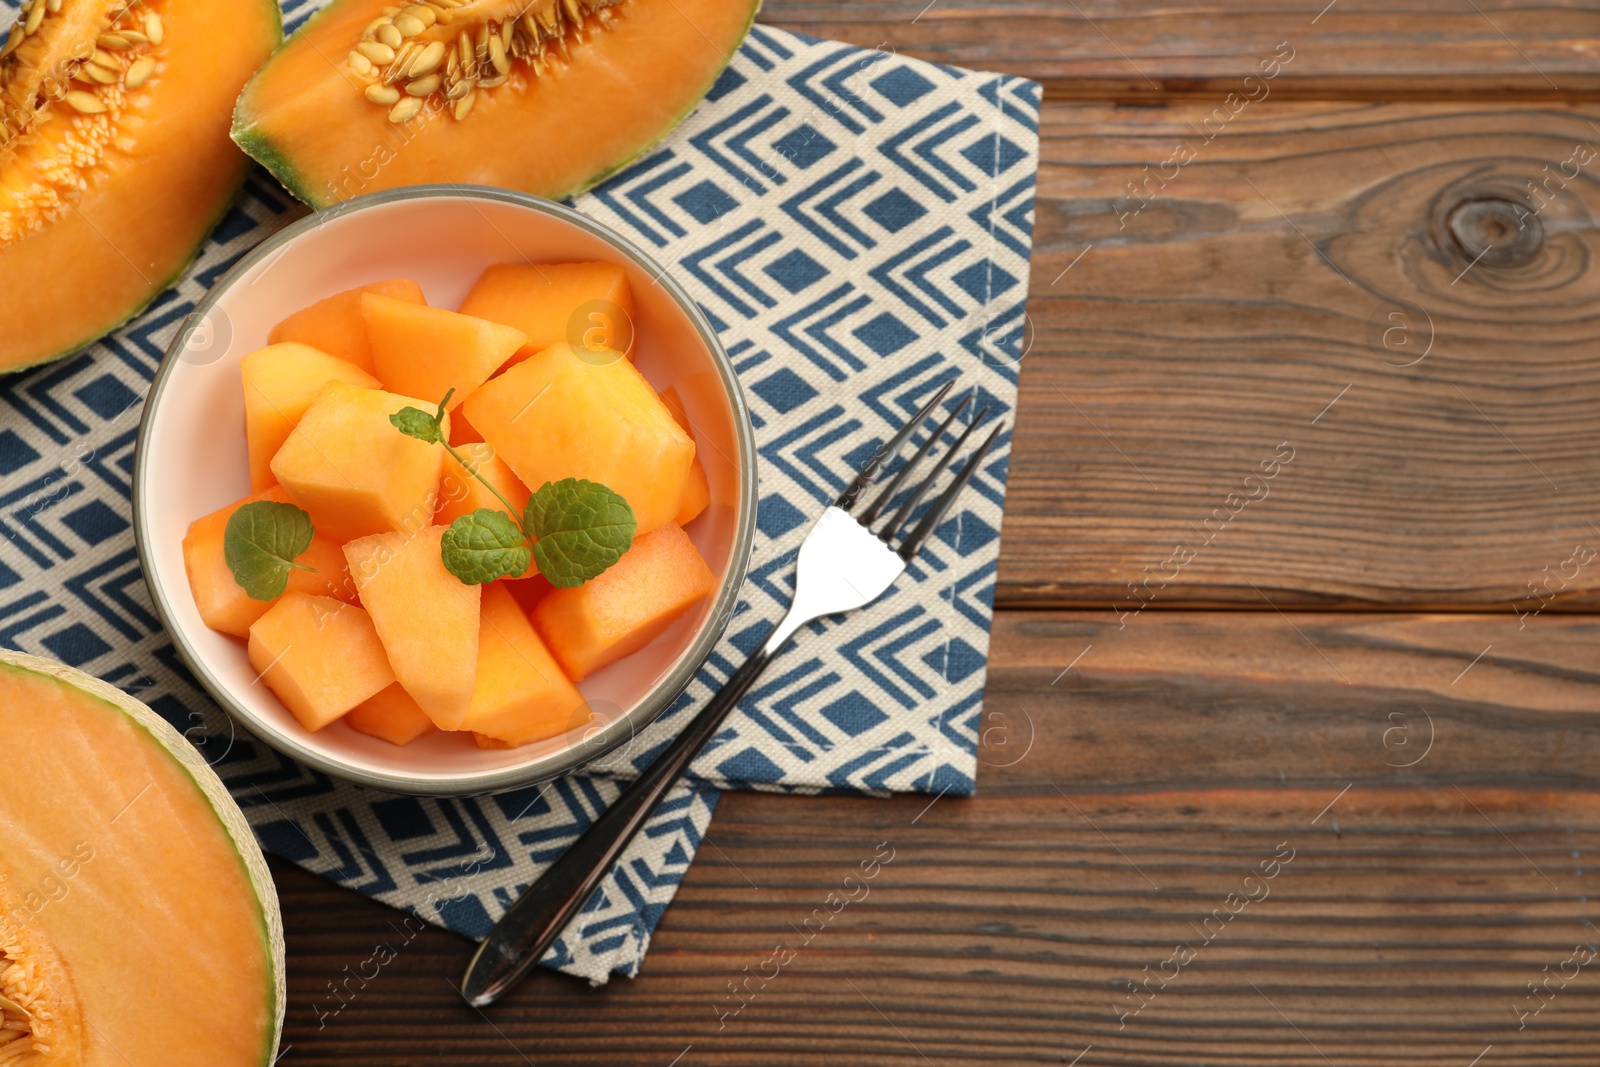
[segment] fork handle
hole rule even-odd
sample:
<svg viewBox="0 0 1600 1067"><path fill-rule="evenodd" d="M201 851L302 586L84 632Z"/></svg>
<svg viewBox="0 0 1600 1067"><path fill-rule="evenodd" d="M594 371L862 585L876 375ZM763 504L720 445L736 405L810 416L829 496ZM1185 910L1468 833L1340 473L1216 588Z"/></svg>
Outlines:
<svg viewBox="0 0 1600 1067"><path fill-rule="evenodd" d="M589 829L534 882L495 925L472 958L463 979L462 994L472 1006L484 1007L500 998L536 964L586 902L643 824L793 632L787 618L730 678L659 757L596 819Z"/></svg>

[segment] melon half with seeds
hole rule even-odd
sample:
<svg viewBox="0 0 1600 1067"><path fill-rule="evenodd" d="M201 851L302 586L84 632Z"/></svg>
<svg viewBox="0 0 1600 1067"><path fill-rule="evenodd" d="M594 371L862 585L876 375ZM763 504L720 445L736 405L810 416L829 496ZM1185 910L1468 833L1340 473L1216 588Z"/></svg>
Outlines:
<svg viewBox="0 0 1600 1067"><path fill-rule="evenodd" d="M749 30L759 0L423 0L399 6L390 0L335 0L298 31L246 87L236 110L233 138L298 196L317 207L378 190L423 183L462 183L504 187L557 199L573 195L626 164L669 132L706 94Z"/></svg>
<svg viewBox="0 0 1600 1067"><path fill-rule="evenodd" d="M0 276L8 283L0 288L0 373L74 352L134 316L178 276L233 200L250 162L228 139L230 113L239 90L281 39L281 20L276 0L27 0L0 49Z"/></svg>
<svg viewBox="0 0 1600 1067"><path fill-rule="evenodd" d="M17 1067L263 1067L274 1061L285 1004L284 952L279 908L268 869L243 815L215 774L180 734L146 706L84 673L35 657L0 650L0 732L10 750L30 755L10 761L0 779L0 1063Z"/></svg>

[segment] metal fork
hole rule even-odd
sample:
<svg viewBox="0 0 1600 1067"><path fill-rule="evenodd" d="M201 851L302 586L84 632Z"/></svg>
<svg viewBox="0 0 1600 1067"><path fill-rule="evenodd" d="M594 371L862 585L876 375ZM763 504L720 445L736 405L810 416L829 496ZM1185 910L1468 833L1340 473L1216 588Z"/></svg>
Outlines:
<svg viewBox="0 0 1600 1067"><path fill-rule="evenodd" d="M856 518L851 515L868 488L950 391L953 382L947 384L882 446L813 527L798 552L795 596L787 613L761 645L676 738L563 855L514 903L475 953L464 976L461 993L475 1007L488 1006L508 991L534 966L586 902L623 850L760 674L799 628L810 621L864 607L882 595L905 570L927 535L936 528L994 444L1005 423L998 423L896 549L890 545L931 486L984 420L989 410L983 408L877 533L870 528L965 408L970 397L959 402L877 497Z"/></svg>

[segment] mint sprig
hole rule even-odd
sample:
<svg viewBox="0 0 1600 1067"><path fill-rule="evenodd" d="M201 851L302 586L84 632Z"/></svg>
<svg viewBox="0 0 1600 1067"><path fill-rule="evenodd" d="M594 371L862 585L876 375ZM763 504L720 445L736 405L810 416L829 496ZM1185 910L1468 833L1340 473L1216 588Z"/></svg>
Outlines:
<svg viewBox="0 0 1600 1067"><path fill-rule="evenodd" d="M617 562L630 549L637 526L635 514L625 499L601 483L571 478L546 483L532 494L520 518L504 495L447 442L442 423L453 389L447 392L434 415L410 406L389 416L392 424L404 434L427 443L437 443L506 507L505 513L483 508L454 521L441 540L441 559L447 570L465 584L486 584L502 577L522 577L535 560L541 573L557 588L573 588L593 579Z"/></svg>
<svg viewBox="0 0 1600 1067"><path fill-rule="evenodd" d="M237 508L227 522L224 534L224 558L237 583L251 599L263 601L274 600L285 592L291 569L316 570L294 561L310 547L315 532L309 513L292 504L272 501L256 501Z"/></svg>

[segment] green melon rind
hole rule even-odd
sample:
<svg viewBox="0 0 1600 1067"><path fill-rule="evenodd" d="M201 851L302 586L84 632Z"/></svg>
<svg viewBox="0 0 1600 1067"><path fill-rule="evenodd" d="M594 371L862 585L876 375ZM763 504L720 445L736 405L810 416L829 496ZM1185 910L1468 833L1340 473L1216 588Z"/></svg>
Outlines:
<svg viewBox="0 0 1600 1067"><path fill-rule="evenodd" d="M154 287L143 303L137 305L124 316L103 330L52 354L24 363L0 367L0 375L15 374L59 360L79 352L125 326L150 308L163 292L177 284L195 263L208 240L227 215L248 180L250 168L246 167L237 183L226 192L215 215L199 234L188 257L181 262L171 274ZM277 43L273 50L281 48L284 40L281 10L276 0L265 0L260 9L269 14L268 22L273 28Z"/></svg>
<svg viewBox="0 0 1600 1067"><path fill-rule="evenodd" d="M263 941L271 963L273 987L269 995L271 1027L261 1063L266 1067L274 1063L286 1012L286 958L282 919L273 879L248 821L217 774L201 757L192 744L148 706L99 679L55 661L0 648L0 668L41 676L111 706L145 731L160 748L185 771L210 806L232 842L234 852L246 874L258 903Z"/></svg>
<svg viewBox="0 0 1600 1067"><path fill-rule="evenodd" d="M253 77L242 92L235 109L234 123L231 135L236 144L276 177L292 195L317 210L338 202L320 199L310 193L311 186L296 169L287 152L254 126L246 114L248 97L255 82ZM749 0L748 16L737 41L723 64L716 66L685 109L666 123L654 138L643 143L631 155L579 182L570 189L549 195L548 199L565 202L625 169L658 145L696 109L719 78L749 33L760 10L762 0ZM360 0L336 0L312 16L289 40L312 27L326 12ZM448 177L440 176L436 180L447 183ZM263 69L272 63L274 57L269 57Z"/></svg>

